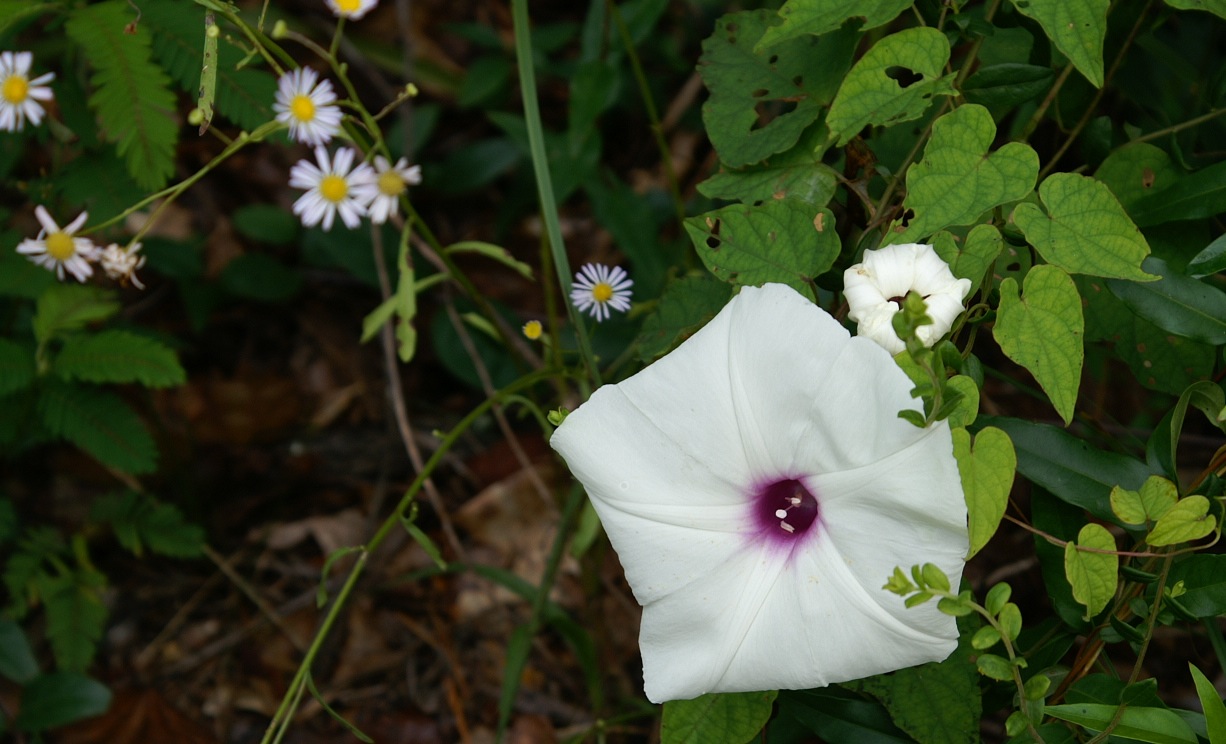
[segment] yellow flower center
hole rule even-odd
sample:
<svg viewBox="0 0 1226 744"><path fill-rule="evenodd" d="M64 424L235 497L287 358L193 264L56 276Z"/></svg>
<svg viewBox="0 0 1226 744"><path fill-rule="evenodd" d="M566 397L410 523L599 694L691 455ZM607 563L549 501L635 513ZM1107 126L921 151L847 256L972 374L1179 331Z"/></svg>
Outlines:
<svg viewBox="0 0 1226 744"><path fill-rule="evenodd" d="M348 185L345 179L334 174L330 174L321 179L319 186L319 190L322 196L329 201L334 203L338 203L346 197L348 192Z"/></svg>
<svg viewBox="0 0 1226 744"><path fill-rule="evenodd" d="M403 178L395 170L389 170L379 175L377 181L378 188L381 194L394 197L398 196L406 190L406 184Z"/></svg>
<svg viewBox="0 0 1226 744"><path fill-rule="evenodd" d="M75 255L76 251L72 237L62 232L52 232L45 240L47 254L59 262L63 262Z"/></svg>
<svg viewBox="0 0 1226 744"><path fill-rule="evenodd" d="M347 14L355 12L359 9L361 4L360 0L337 0L337 5L342 12Z"/></svg>
<svg viewBox="0 0 1226 744"><path fill-rule="evenodd" d="M2 94L4 99L12 104L19 104L23 102L27 99L29 90L29 82L22 76L14 74L4 81L2 88Z"/></svg>
<svg viewBox="0 0 1226 744"><path fill-rule="evenodd" d="M293 116L300 121L307 122L312 121L315 117L315 112L316 108L312 100L306 95L299 94L294 97L290 104L290 111Z"/></svg>
<svg viewBox="0 0 1226 744"><path fill-rule="evenodd" d="M537 320L531 320L523 325L522 330L524 336L530 340L537 340L542 336L543 330L541 322Z"/></svg>
<svg viewBox="0 0 1226 744"><path fill-rule="evenodd" d="M614 292L613 288L609 283L602 282L595 285L591 291L594 300L599 303L605 303L612 299Z"/></svg>

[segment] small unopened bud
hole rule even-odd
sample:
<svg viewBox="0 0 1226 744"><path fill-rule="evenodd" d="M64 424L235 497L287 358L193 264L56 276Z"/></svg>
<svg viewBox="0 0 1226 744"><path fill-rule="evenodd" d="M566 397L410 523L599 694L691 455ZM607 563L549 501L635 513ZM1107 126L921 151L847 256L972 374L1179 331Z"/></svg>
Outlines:
<svg viewBox="0 0 1226 744"><path fill-rule="evenodd" d="M410 97L416 97L420 92L417 86L413 83L408 83L405 87L405 93Z"/></svg>
<svg viewBox="0 0 1226 744"><path fill-rule="evenodd" d="M200 107L195 107L189 113L187 119L189 124L196 126L200 125L204 120L204 112Z"/></svg>
<svg viewBox="0 0 1226 744"><path fill-rule="evenodd" d="M220 34L219 27L213 24L211 24L206 26L206 36L210 38L218 38Z"/></svg>
<svg viewBox="0 0 1226 744"><path fill-rule="evenodd" d="M285 20L277 20L275 23L271 33L272 39L282 39L288 34L289 30Z"/></svg>

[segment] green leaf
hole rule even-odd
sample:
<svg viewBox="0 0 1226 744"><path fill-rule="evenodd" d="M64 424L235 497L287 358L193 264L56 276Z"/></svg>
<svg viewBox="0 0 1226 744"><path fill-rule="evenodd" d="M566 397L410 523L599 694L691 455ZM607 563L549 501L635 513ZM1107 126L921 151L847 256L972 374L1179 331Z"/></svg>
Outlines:
<svg viewBox="0 0 1226 744"><path fill-rule="evenodd" d="M51 286L38 298L33 324L36 340L41 344L62 333L81 329L90 323L107 319L119 311L120 306L113 291L88 286L64 284Z"/></svg>
<svg viewBox="0 0 1226 744"><path fill-rule="evenodd" d="M108 614L100 596L105 577L95 571L85 569L73 574L53 577L45 574L39 576L37 583L44 602L47 619L47 631L59 669L70 671L82 671L92 663Z"/></svg>
<svg viewBox="0 0 1226 744"><path fill-rule="evenodd" d="M18 619L23 618L29 606L38 603L38 579L44 575L43 566L46 561L59 561L67 551L62 537L56 529L46 526L28 528L4 567L4 582L10 594L9 614Z"/></svg>
<svg viewBox="0 0 1226 744"><path fill-rule="evenodd" d="M476 254L495 261L506 267L511 269L526 279L533 280L533 271L530 265L515 258L505 247L483 241L469 240L455 243L447 246L443 249L444 253L451 255L466 253Z"/></svg>
<svg viewBox="0 0 1226 744"><path fill-rule="evenodd" d="M290 245L297 239L301 231L299 222L292 213L281 207L270 204L249 204L236 209L230 216L234 228L242 235L255 241L272 245Z"/></svg>
<svg viewBox="0 0 1226 744"><path fill-rule="evenodd" d="M36 376L36 366L34 352L26 346L0 337L0 396L29 388Z"/></svg>
<svg viewBox="0 0 1226 744"><path fill-rule="evenodd" d="M1013 444L1006 433L994 427L984 427L974 438L973 446L970 434L960 427L952 431L954 452L962 482L968 512L969 542L968 560L981 550L996 532L1007 506L1017 462Z"/></svg>
<svg viewBox="0 0 1226 744"><path fill-rule="evenodd" d="M1198 739L1191 729L1174 711L1157 708L1130 707L1125 709L1116 726L1111 733L1115 736L1156 744L1197 744ZM1066 704L1045 707L1045 713L1055 718L1082 726L1092 732L1102 731L1116 716L1119 706L1099 704Z"/></svg>
<svg viewBox="0 0 1226 744"><path fill-rule="evenodd" d="M1056 173L1044 180L1039 189L1039 195L1047 211L1031 203L1020 203L1013 212L1013 219L1025 235L1028 242L1049 262L1070 272L1114 278L1148 281L1155 278L1141 270L1141 263L1150 251L1148 244L1107 186L1091 178L1069 173Z"/></svg>
<svg viewBox="0 0 1226 744"><path fill-rule="evenodd" d="M674 700L664 704L660 733L661 744L704 744L708 742L719 742L723 744L744 744L754 739L769 719L777 691L707 694L692 700Z"/></svg>
<svg viewBox="0 0 1226 744"><path fill-rule="evenodd" d="M834 686L815 690L797 691L782 690L778 698L778 715L771 722L771 733L788 726L796 733L791 741L805 741L815 735L824 741L853 742L860 744L913 744L914 740L895 726L885 708L875 701Z"/></svg>
<svg viewBox="0 0 1226 744"><path fill-rule="evenodd" d="M1016 281L1010 277L1001 282L999 314L992 333L1007 356L1030 371L1045 391L1066 425L1072 420L1084 357L1081 299L1071 278L1057 266L1035 266L1027 275L1024 284L1025 299L1019 299Z"/></svg>
<svg viewBox="0 0 1226 744"><path fill-rule="evenodd" d="M1215 345L1226 344L1226 293L1202 281L1180 274L1160 259L1152 257L1145 260L1145 269L1159 276L1157 281L1140 283L1115 280L1107 281L1108 288L1136 314L1164 330L1179 336Z"/></svg>
<svg viewBox="0 0 1226 744"><path fill-rule="evenodd" d="M35 2L31 0L4 0L0 5L0 34L7 34L12 27L26 19L60 8L60 2Z"/></svg>
<svg viewBox="0 0 1226 744"><path fill-rule="evenodd" d="M1187 268L1187 275L1196 278L1201 278L1226 271L1226 233L1216 239L1189 261Z"/></svg>
<svg viewBox="0 0 1226 744"><path fill-rule="evenodd" d="M1199 618L1213 617L1226 613L1226 555L1199 554L1184 557L1173 564L1168 580L1168 586L1183 582L1185 593L1178 598L1179 603L1192 614Z"/></svg>
<svg viewBox="0 0 1226 744"><path fill-rule="evenodd" d="M977 742L982 705L977 667L971 660L973 649L968 640L963 639L952 655L940 663L928 663L865 679L854 686L878 699L886 708L895 724L917 741L929 744L970 744Z"/></svg>
<svg viewBox="0 0 1226 744"><path fill-rule="evenodd" d="M90 514L92 521L110 525L121 545L137 556L141 556L146 546L156 554L180 558L196 557L202 555L205 543L203 530L199 526L188 523L176 506L160 502L145 494L130 491L106 495L94 502Z"/></svg>
<svg viewBox="0 0 1226 744"><path fill-rule="evenodd" d="M963 427L973 423L977 417L980 401L980 389L973 379L965 375L956 375L946 382L946 391L956 396L951 410L947 419L951 428ZM948 398L943 406L944 409L951 402Z"/></svg>
<svg viewBox="0 0 1226 744"><path fill-rule="evenodd" d="M868 125L891 125L919 118L937 96L956 94L952 84L953 74L941 76L950 56L949 42L944 34L934 28L922 27L903 30L879 40L852 68L844 79L832 103L827 116L827 124L841 147ZM920 76L903 88L897 78L909 78Z"/></svg>
<svg viewBox="0 0 1226 744"><path fill-rule="evenodd" d="M1017 142L1008 143L989 156L988 151L996 135L996 127L987 109L974 103L959 107L935 120L923 159L909 169L906 176L907 194L903 205L913 213L905 229L890 235L889 243L912 243L945 227L972 224L981 218L984 212L1004 203L1022 199L1033 190L1038 174L1038 156L1029 145Z"/></svg>
<svg viewBox="0 0 1226 744"><path fill-rule="evenodd" d="M833 214L827 209L818 210L799 202L786 200L767 202L758 207L731 205L716 211L686 219L684 225L700 257L711 272L724 281L744 286L775 282L784 283L811 297L813 280L831 267L840 250L840 240L834 228Z"/></svg>
<svg viewBox="0 0 1226 744"><path fill-rule="evenodd" d="M1118 580L1119 555L1079 550L1077 546L1109 551L1118 550L1114 539L1105 528L1095 522L1084 526L1079 533L1076 542L1071 541L1065 545L1065 572L1072 589L1074 598L1087 608L1086 619L1090 619L1102 611L1114 595Z"/></svg>
<svg viewBox="0 0 1226 744"><path fill-rule="evenodd" d="M1174 221L1209 218L1226 211L1226 162L1220 162L1180 178L1170 187L1137 201L1131 210L1135 222L1138 226L1147 227Z"/></svg>
<svg viewBox="0 0 1226 744"><path fill-rule="evenodd" d="M236 296L259 301L274 303L287 301L297 294L301 286L302 276L270 256L262 253L246 253L229 262L222 271L219 277L220 285Z"/></svg>
<svg viewBox="0 0 1226 744"><path fill-rule="evenodd" d="M1108 341L1113 344L1115 354L1128 365L1136 379L1145 387L1178 396L1187 386L1212 374L1217 351L1209 345L1173 335L1135 314L1105 286L1105 282L1087 277L1076 277L1085 305L1087 339Z"/></svg>
<svg viewBox="0 0 1226 744"><path fill-rule="evenodd" d="M1200 539L1213 532L1216 526L1216 517L1208 514L1210 503L1203 495L1193 495L1180 500L1161 517L1148 536L1146 541L1153 546L1166 546Z"/></svg>
<svg viewBox="0 0 1226 744"><path fill-rule="evenodd" d="M1013 665L1005 658L992 654L980 654L976 660L977 669L983 675L998 681L1013 681Z"/></svg>
<svg viewBox="0 0 1226 744"><path fill-rule="evenodd" d="M1138 490L1151 472L1143 463L1123 455L1094 449L1086 442L1056 427L1009 418L981 416L978 422L1003 429L1013 442L1018 458L1018 472L1065 502L1086 510L1099 519L1113 522L1117 519L1110 507L1109 492L1117 484Z"/></svg>
<svg viewBox="0 0 1226 744"><path fill-rule="evenodd" d="M1103 43L1107 26L1106 18L1110 0L1011 0L1018 11L1038 22L1052 42L1095 87L1101 87L1103 83Z"/></svg>
<svg viewBox="0 0 1226 744"><path fill-rule="evenodd" d="M126 28L134 18L131 8L124 0L108 0L104 2L75 9L65 25L66 32L82 49L95 71L91 81L96 91L90 96L90 105L97 113L100 125L110 140L116 142L119 155L125 159L129 172L139 185L151 191L161 189L174 171L174 158L178 129L173 117L176 110L175 98L168 88L169 78L151 59L151 38L149 30L140 24L132 34Z"/></svg>
<svg viewBox="0 0 1226 744"><path fill-rule="evenodd" d="M220 35L214 11L206 10L204 17L204 45L197 105L201 118L198 134L203 135L208 129L213 119L216 90L218 62L218 39Z"/></svg>
<svg viewBox="0 0 1226 744"><path fill-rule="evenodd" d="M972 283L970 294L973 294L983 281L989 268L1001 253L1003 246L1003 239L998 229L990 224L981 224L972 228L960 245L949 232L941 232L933 237L932 243L937 253L950 267L952 272L956 277L969 279Z"/></svg>
<svg viewBox="0 0 1226 744"><path fill-rule="evenodd" d="M1222 18L1226 18L1226 0L1165 0L1168 5L1177 9L1190 10L1200 10L1212 13Z"/></svg>
<svg viewBox="0 0 1226 744"><path fill-rule="evenodd" d="M688 276L670 282L665 289L656 311L645 319L638 340L638 356L644 361L650 361L668 352L712 318L730 300L729 286L708 276Z"/></svg>
<svg viewBox="0 0 1226 744"><path fill-rule="evenodd" d="M759 50L790 39L808 35L820 35L839 28L850 18L863 18L860 30L870 30L887 24L912 5L913 0L787 0L777 13L784 21L766 32L758 46Z"/></svg>
<svg viewBox="0 0 1226 744"><path fill-rule="evenodd" d="M1226 706L1214 686L1202 672L1194 665L1189 662L1189 670L1193 678L1198 696L1204 713L1209 742L1219 742L1226 741Z"/></svg>
<svg viewBox="0 0 1226 744"><path fill-rule="evenodd" d="M19 625L12 620L0 617L0 675L13 682L23 685L38 676L39 668L28 639Z"/></svg>
<svg viewBox="0 0 1226 744"><path fill-rule="evenodd" d="M1181 175L1169 156L1164 150L1145 142L1127 144L1112 152L1103 162L1094 174L1095 179L1107 185L1123 207L1133 216L1134 205L1148 196L1163 191L1175 183Z"/></svg>
<svg viewBox="0 0 1226 744"><path fill-rule="evenodd" d="M186 374L172 349L151 338L122 330L107 330L91 335L65 337L62 349L55 359L53 367L54 372L65 379L75 379L98 383L121 383L136 382L151 388L169 387L184 384Z"/></svg>
<svg viewBox="0 0 1226 744"><path fill-rule="evenodd" d="M966 79L962 86L962 92L968 102L990 107L1007 109L1037 98L1050 89L1055 74L1052 68L1020 63L1003 63L981 67Z"/></svg>
<svg viewBox="0 0 1226 744"><path fill-rule="evenodd" d="M838 178L836 171L822 162L828 132L823 126L811 126L801 137L797 144L785 152L771 156L761 163L738 170L725 167L697 186L699 192L711 199L722 199L746 203L763 202L772 199L791 199L798 200L819 208L827 205L834 194Z"/></svg>
<svg viewBox="0 0 1226 744"><path fill-rule="evenodd" d="M71 442L104 464L130 474L151 473L156 468L157 451L154 441L138 416L118 396L92 388L68 384L51 378L42 388L38 404L40 419L50 432Z"/></svg>
<svg viewBox="0 0 1226 744"><path fill-rule="evenodd" d="M1118 486L1112 489L1110 496L1112 511L1126 524L1140 525L1157 521L1175 505L1178 499L1178 491L1174 483L1160 476L1148 477L1138 491L1131 491Z"/></svg>
<svg viewBox="0 0 1226 744"><path fill-rule="evenodd" d="M753 48L776 16L769 10L730 13L717 20L715 32L703 42L698 70L711 94L702 111L708 135L723 163L732 168L758 163L774 154L790 149L808 126L819 118L823 105L829 102L853 55L857 35L841 31L826 36L793 39L758 54Z"/></svg>
<svg viewBox="0 0 1226 744"><path fill-rule="evenodd" d="M69 671L61 671L39 676L23 688L20 711L14 723L19 730L32 733L59 727L81 719L101 715L109 708L111 701L111 692L105 685L80 673Z"/></svg>

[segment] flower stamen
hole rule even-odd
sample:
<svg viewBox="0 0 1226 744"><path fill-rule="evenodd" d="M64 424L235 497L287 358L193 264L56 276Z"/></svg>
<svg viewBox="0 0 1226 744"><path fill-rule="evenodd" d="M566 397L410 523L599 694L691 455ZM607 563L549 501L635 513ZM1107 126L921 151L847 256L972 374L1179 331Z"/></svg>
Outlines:
<svg viewBox="0 0 1226 744"><path fill-rule="evenodd" d="M791 478L770 482L755 493L759 522L765 534L779 536L779 530L789 536L797 536L808 531L817 518L819 512L817 499L801 481Z"/></svg>

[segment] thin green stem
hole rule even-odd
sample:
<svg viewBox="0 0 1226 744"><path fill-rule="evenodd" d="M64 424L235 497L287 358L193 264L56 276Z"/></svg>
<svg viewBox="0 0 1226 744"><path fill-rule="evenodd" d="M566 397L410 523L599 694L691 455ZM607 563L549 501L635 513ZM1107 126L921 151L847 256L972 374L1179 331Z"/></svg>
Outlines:
<svg viewBox="0 0 1226 744"><path fill-rule="evenodd" d="M932 131L933 123L942 116L952 104L952 98L946 97L943 101L940 109L929 123L904 160L892 176L877 205L874 221L866 229L866 233L883 223L890 213L886 208L892 196L902 182L908 169L928 140Z"/></svg>
<svg viewBox="0 0 1226 744"><path fill-rule="evenodd" d="M1133 143L1149 141L1179 132L1206 122L1221 116L1226 115L1226 108L1221 108L1176 125L1172 126L1134 138L1131 142Z"/></svg>
<svg viewBox="0 0 1226 744"><path fill-rule="evenodd" d="M544 369L525 376L480 403L446 435L410 485L393 511L361 550L359 557L334 599L269 725L261 744L273 744L280 741L286 730L300 701L306 686L306 678L314 661L365 567L370 555L378 549L391 531L401 525L401 517L410 506L434 470L458 440L475 422L507 397L532 386L556 373L553 369Z"/></svg>
<svg viewBox="0 0 1226 744"><path fill-rule="evenodd" d="M680 193L678 180L673 166L671 152L664 135L662 124L646 77L643 70L632 38L616 1L610 0L608 6L629 60L650 122L650 127L659 150L663 169L673 202L678 224L685 220L685 205Z"/></svg>
<svg viewBox="0 0 1226 744"><path fill-rule="evenodd" d="M1074 67L1071 63L1066 66L1052 86L1047 95L1041 103L1023 129L1018 140L1025 142L1042 121L1048 109L1054 101L1063 85L1073 71Z"/></svg>
<svg viewBox="0 0 1226 744"><path fill-rule="evenodd" d="M558 279L561 284L563 297L569 299L572 289L572 274L563 242L544 140L543 127L540 115L533 62L531 34L527 0L512 0L512 16L518 65L525 118L541 210L547 233ZM586 371L594 386L600 386L600 375L586 330L573 303L567 301L566 307Z"/></svg>

